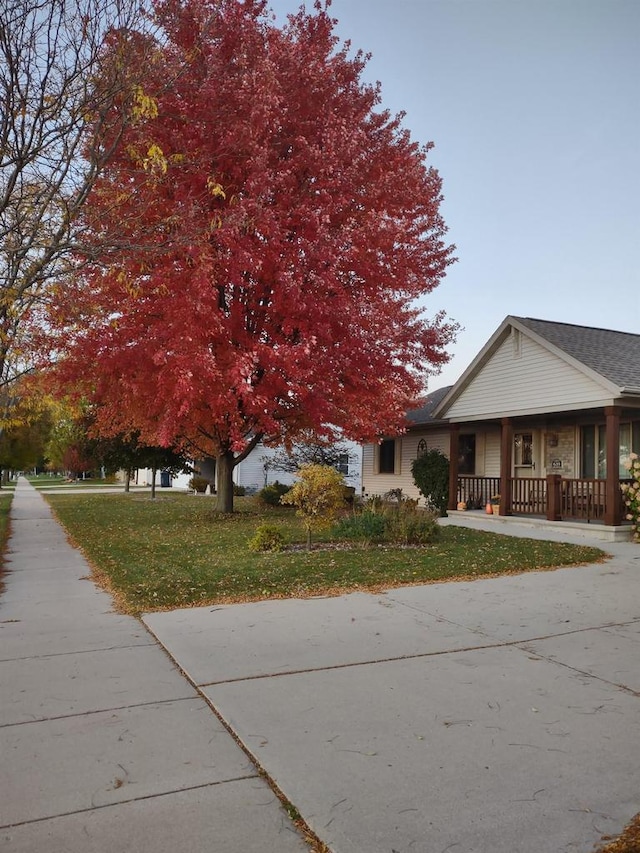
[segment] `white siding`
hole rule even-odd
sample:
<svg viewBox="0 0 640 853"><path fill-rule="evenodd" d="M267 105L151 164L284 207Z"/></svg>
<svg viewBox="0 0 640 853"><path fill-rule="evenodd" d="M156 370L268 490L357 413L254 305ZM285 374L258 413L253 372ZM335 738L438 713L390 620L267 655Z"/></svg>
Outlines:
<svg viewBox="0 0 640 853"><path fill-rule="evenodd" d="M382 495L391 490L400 488L405 496L417 499L422 499L420 493L414 484L411 469L412 462L418 455L417 447L420 440L425 439L428 449L437 449L448 456L450 446L448 429L446 427L441 430L435 431L412 432L396 438L396 471L392 474L377 474L378 446L371 444L365 445L363 449L362 484L363 494L367 496Z"/></svg>
<svg viewBox="0 0 640 853"><path fill-rule="evenodd" d="M153 474L152 469L137 469L134 473L132 482L138 485L145 486L152 486ZM189 474L180 473L170 478L170 487L180 489L187 489L189 481L193 475ZM156 487L161 488L161 470L156 470Z"/></svg>
<svg viewBox="0 0 640 853"><path fill-rule="evenodd" d="M294 473L271 469L266 463L282 450L279 448L271 448L259 443L244 461L238 464L234 470L234 482L253 491L258 491L266 485L276 481L288 485L294 483L297 479ZM360 445L343 439L342 443L350 455L349 472L345 477L345 482L356 489L356 494L360 493L361 485L362 449Z"/></svg>
<svg viewBox="0 0 640 853"><path fill-rule="evenodd" d="M483 476L490 477L496 477L500 476L500 448L501 434L499 428L498 430L487 433L485 437L484 448L484 469Z"/></svg>
<svg viewBox="0 0 640 853"><path fill-rule="evenodd" d="M607 399L608 391L589 377L551 353L524 333L520 333L520 344L518 353L512 335L508 336L444 414L451 419L475 419L507 414L521 414L540 411L562 411L601 404Z"/></svg>
<svg viewBox="0 0 640 853"><path fill-rule="evenodd" d="M277 480L282 483L291 484L294 480L293 476L283 472L275 472L265 468L265 461L275 455L275 449L264 447L260 442L248 456L234 468L233 477L235 483L246 488L252 492L262 489L267 483L271 483Z"/></svg>

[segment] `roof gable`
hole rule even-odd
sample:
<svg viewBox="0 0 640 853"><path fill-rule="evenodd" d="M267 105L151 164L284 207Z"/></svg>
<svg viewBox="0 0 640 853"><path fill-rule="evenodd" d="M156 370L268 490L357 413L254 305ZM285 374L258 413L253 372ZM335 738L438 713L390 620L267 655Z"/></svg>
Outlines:
<svg viewBox="0 0 640 853"><path fill-rule="evenodd" d="M508 316L457 382L435 408L434 416L438 418L477 415L481 417L515 412L564 410L602 404L624 393L640 394L640 335L576 326L569 324Z"/></svg>
<svg viewBox="0 0 640 853"><path fill-rule="evenodd" d="M640 394L640 335L623 332L527 318L512 318L519 321L519 323L599 375L616 385L620 390L626 389Z"/></svg>

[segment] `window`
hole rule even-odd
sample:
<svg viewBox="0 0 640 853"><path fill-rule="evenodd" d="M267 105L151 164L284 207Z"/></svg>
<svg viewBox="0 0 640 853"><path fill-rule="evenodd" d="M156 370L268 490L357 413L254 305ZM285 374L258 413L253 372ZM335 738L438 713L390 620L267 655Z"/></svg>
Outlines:
<svg viewBox="0 0 640 853"><path fill-rule="evenodd" d="M514 446L515 452L514 465L517 467L533 467L533 437L531 433L517 433L514 437Z"/></svg>
<svg viewBox="0 0 640 853"><path fill-rule="evenodd" d="M349 472L349 453L340 453L335 467L338 472L344 476L348 476Z"/></svg>
<svg viewBox="0 0 640 853"><path fill-rule="evenodd" d="M584 478L606 479L606 425L589 425L581 428L581 470ZM625 465L631 452L640 453L640 422L627 422L620 424L619 443L619 476L624 479L629 475Z"/></svg>
<svg viewBox="0 0 640 853"><path fill-rule="evenodd" d="M379 473L384 474L393 474L395 471L395 447L396 443L394 439L387 439L382 441L379 447Z"/></svg>
<svg viewBox="0 0 640 853"><path fill-rule="evenodd" d="M462 434L459 436L458 451L458 472L462 475L475 475L476 436L473 434Z"/></svg>
<svg viewBox="0 0 640 853"><path fill-rule="evenodd" d="M597 427L590 425L582 428L581 457L581 469L583 478L593 478L600 477L599 472L603 469L604 459L599 458L598 451L600 444L604 439L604 426Z"/></svg>

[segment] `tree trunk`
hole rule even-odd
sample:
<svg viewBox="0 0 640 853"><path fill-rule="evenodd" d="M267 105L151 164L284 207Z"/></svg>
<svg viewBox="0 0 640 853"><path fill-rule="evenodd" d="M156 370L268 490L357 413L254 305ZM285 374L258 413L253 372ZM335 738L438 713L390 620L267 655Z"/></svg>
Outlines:
<svg viewBox="0 0 640 853"><path fill-rule="evenodd" d="M151 496L154 500L156 496L156 484L157 466L153 465L152 468L152 473Z"/></svg>
<svg viewBox="0 0 640 853"><path fill-rule="evenodd" d="M233 478L233 472L235 465L235 457L233 451L228 451L218 456L216 468L217 478L217 510L222 513L233 513L234 509Z"/></svg>
<svg viewBox="0 0 640 853"><path fill-rule="evenodd" d="M127 470L125 474L125 491L127 494L130 490L131 472L132 471L128 470Z"/></svg>

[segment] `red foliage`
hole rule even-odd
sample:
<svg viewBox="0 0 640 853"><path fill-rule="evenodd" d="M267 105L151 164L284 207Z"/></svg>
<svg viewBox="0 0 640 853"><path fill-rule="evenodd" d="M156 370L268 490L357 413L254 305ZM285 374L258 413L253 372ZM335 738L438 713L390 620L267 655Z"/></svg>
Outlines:
<svg viewBox="0 0 640 853"><path fill-rule="evenodd" d="M65 450L62 460L65 471L70 472L76 475L91 471L95 467L95 462L87 456L82 448L76 445L72 445Z"/></svg>
<svg viewBox="0 0 640 853"><path fill-rule="evenodd" d="M281 30L263 15L262 0L162 0L156 11L166 35L150 65L144 93L157 103L157 117L147 108L131 125L89 201L86 226L97 244L111 244L111 251L93 263L60 295L52 321L62 328L59 379L100 404L99 425L105 434L137 429L146 443L172 444L187 439L203 452L216 455L242 450L249 434L287 438L306 428L340 427L349 438L364 440L401 428L408 403L422 390L423 377L444 362L456 328L441 315L429 321L415 307L438 283L452 259L439 209L441 181L426 161L427 151L412 141L400 121L381 109L378 89L360 82L366 58L338 48L327 12L299 13Z"/></svg>

